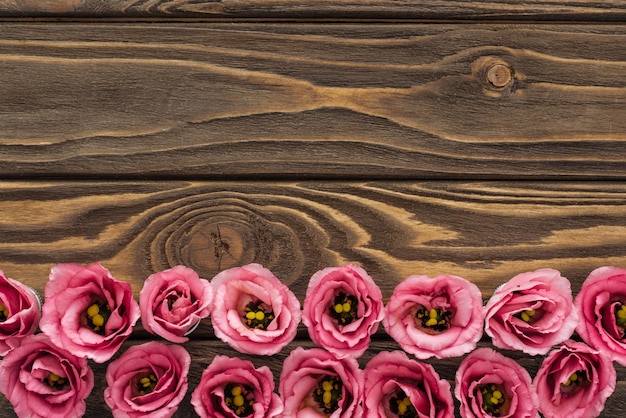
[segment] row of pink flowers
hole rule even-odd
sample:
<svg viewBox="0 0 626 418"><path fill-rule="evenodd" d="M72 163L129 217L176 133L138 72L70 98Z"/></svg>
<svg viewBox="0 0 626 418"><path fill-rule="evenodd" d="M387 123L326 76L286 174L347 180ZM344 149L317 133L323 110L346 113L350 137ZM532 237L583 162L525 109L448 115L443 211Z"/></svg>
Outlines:
<svg viewBox="0 0 626 418"><path fill-rule="evenodd" d="M312 341L338 360L353 362L365 352L380 323L405 351L420 359L460 356L472 352L485 331L497 348L521 350L531 355L546 354L555 346L565 346L575 331L594 349L607 354L609 359L626 365L626 345L622 340L626 323L626 270L615 267L602 267L591 272L574 301L569 281L556 270L544 269L520 274L498 288L483 307L481 291L474 284L460 277L444 275L433 278L418 275L410 277L397 285L386 307L373 279L359 266L349 265L321 270L310 279L302 309L296 296L267 269L256 263L223 271L210 281L202 279L191 269L181 266L151 275L145 282L138 303L134 300L129 284L116 279L101 265L60 264L51 270L40 315L40 302L29 288L0 274L0 354L6 355L3 367L14 351L39 327L52 345L80 359L88 358L100 363L110 360L129 336L140 317L144 329L174 343L183 343L202 319L211 316L216 336L244 354L275 355L294 339L300 320L306 326ZM117 399L112 388L106 398L109 405ZM54 395L58 390L57 383L47 382ZM152 388L149 376L144 376L146 387ZM147 395L145 409L154 405ZM593 373L584 372L585 379L592 379ZM135 379L137 374L131 370L127 375ZM160 383L163 379L158 373L153 375ZM114 382L125 381L122 374Z"/></svg>
<svg viewBox="0 0 626 418"><path fill-rule="evenodd" d="M329 416L346 418L423 417L454 418L454 406L450 383L441 378L431 365L410 359L404 351L380 352L371 359L362 371L354 357L339 358L322 348L305 349L298 347L285 359L279 379L278 395L275 393L274 376L267 366L256 368L251 361L217 355L203 372L200 382L191 394L191 403L200 417L250 417L254 418L293 417L299 418ZM598 417L616 384L616 371L609 358L583 343L568 340L554 350L545 358L534 379L517 362L489 348L476 349L462 360L455 377L454 395L460 403L461 417L501 417L536 418L540 410L545 418L576 417ZM94 377L85 357L76 356L52 343L43 333L26 338L2 360L0 371L0 391L8 397L19 417L81 417L86 411L85 400L94 387ZM192 358L183 346L154 341L130 347L107 366L104 399L115 417L170 417L176 412L188 389L188 374Z"/></svg>

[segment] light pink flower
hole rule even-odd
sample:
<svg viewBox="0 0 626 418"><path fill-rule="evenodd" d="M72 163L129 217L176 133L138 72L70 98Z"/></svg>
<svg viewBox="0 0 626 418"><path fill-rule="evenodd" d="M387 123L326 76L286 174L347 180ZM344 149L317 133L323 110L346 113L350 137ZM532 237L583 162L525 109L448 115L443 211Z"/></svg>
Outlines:
<svg viewBox="0 0 626 418"><path fill-rule="evenodd" d="M411 359L401 350L391 352L380 352L367 363L364 372L365 379L364 392L364 417L369 418L382 418L400 416L439 418L454 418L454 405L450 389L450 384L445 380L441 379L432 366Z"/></svg>
<svg viewBox="0 0 626 418"><path fill-rule="evenodd" d="M455 396L460 402L460 413L463 418L490 418L495 416L517 418L538 418L538 398L528 372L514 360L503 355L490 348L479 348L470 353L460 364L455 376Z"/></svg>
<svg viewBox="0 0 626 418"><path fill-rule="evenodd" d="M320 417L343 418L361 418L363 413L361 403L363 399L363 375L355 358L349 357L339 359L333 354L320 348L304 349L297 346L284 361L279 384L279 393L284 403L284 418L307 418Z"/></svg>
<svg viewBox="0 0 626 418"><path fill-rule="evenodd" d="M540 411L545 418L593 418L599 416L603 409L606 400L614 391L616 384L616 370L609 357L598 351L592 349L584 343L569 340L565 342L562 346L552 351L544 360L535 377L534 382L539 397Z"/></svg>
<svg viewBox="0 0 626 418"><path fill-rule="evenodd" d="M0 392L4 394L13 406L16 414L20 417L37 418L41 417L52 418L79 417L83 416L86 410L85 400L93 389L94 383L94 375L88 364L87 359L78 357L50 342L49 338L42 334L27 336L21 340L21 345L10 351L0 363Z"/></svg>
<svg viewBox="0 0 626 418"><path fill-rule="evenodd" d="M183 343L189 340L186 336L196 328L200 320L209 316L213 299L213 288L209 281L200 278L194 270L183 266L176 266L170 269L150 275L145 281L140 294L140 305L142 325L149 333L158 335L169 341L177 343Z"/></svg>
<svg viewBox="0 0 626 418"><path fill-rule="evenodd" d="M575 306L579 315L579 321L576 330L582 339L592 347L608 355L613 360L626 367L626 269L609 266L605 266L593 270L584 282L575 300Z"/></svg>
<svg viewBox="0 0 626 418"><path fill-rule="evenodd" d="M440 358L459 356L469 352L475 348L482 335L483 324L482 301L482 294L476 285L460 277L449 275L441 275L433 278L423 275L415 275L407 278L396 286L387 306L383 324L388 334L406 351L421 359L433 357Z"/></svg>
<svg viewBox="0 0 626 418"><path fill-rule="evenodd" d="M266 366L255 368L250 361L218 355L203 372L200 382L191 395L191 402L200 418L227 417L271 418L281 416L283 409L282 401L274 391L274 378L270 369Z"/></svg>
<svg viewBox="0 0 626 418"><path fill-rule="evenodd" d="M317 272L310 278L303 306L302 322L306 325L310 338L316 344L340 357L351 355L359 358L369 346L371 335L375 333L384 315L384 308L381 291L370 276L361 267L354 265L347 265L342 267L330 267Z"/></svg>
<svg viewBox="0 0 626 418"><path fill-rule="evenodd" d="M285 346L294 339L301 318L300 303L293 293L267 269L258 264L249 264L242 267L236 267L220 272L210 281L215 290L214 306L211 314L215 335L241 353L263 355L272 355L277 353Z"/></svg>
<svg viewBox="0 0 626 418"><path fill-rule="evenodd" d="M188 386L188 376L191 360L189 353L181 346L151 341L143 344L131 346L118 358L109 364L106 371L107 387L104 391L104 401L111 408L114 418L136 418L143 417L162 418L171 417L177 410L186 393Z"/></svg>
<svg viewBox="0 0 626 418"><path fill-rule="evenodd" d="M32 289L18 281L5 277L3 272L0 269L0 356L4 356L13 348L19 345L21 340L26 336L34 334L38 326L41 315L41 307L39 299Z"/></svg>
<svg viewBox="0 0 626 418"><path fill-rule="evenodd" d="M95 263L87 266L75 264L59 264L52 268L48 282L45 287L45 299L40 327L43 332L50 337L52 342L78 356L87 357L98 363L102 363L110 359L132 332L134 326L140 316L139 304L134 300L130 285L115 278L100 264Z"/></svg>
<svg viewBox="0 0 626 418"><path fill-rule="evenodd" d="M569 339L576 328L578 316L574 308L570 282L556 270L545 268L534 271L522 273L514 277L497 289L485 306L485 333L491 337L494 346L505 349L522 351L530 355L545 354L553 347Z"/></svg>

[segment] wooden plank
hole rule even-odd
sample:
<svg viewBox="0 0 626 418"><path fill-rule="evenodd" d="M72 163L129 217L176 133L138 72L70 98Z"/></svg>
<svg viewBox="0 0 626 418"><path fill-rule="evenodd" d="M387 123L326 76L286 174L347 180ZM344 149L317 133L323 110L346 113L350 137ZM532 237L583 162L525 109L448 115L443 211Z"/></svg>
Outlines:
<svg viewBox="0 0 626 418"><path fill-rule="evenodd" d="M458 25L184 24L10 24L0 25L0 176L6 178L43 176L221 178L245 177L422 178L583 178L626 178L626 85L626 29L619 25Z"/></svg>
<svg viewBox="0 0 626 418"><path fill-rule="evenodd" d="M142 182L0 182L0 266L8 275L42 291L54 263L71 262L84 263L101 262L116 276L130 282L137 295L147 275L181 263L194 269L203 277L210 278L223 269L256 261L267 266L303 300L308 279L321 268L353 262L361 264L378 283L387 298L397 283L411 274L455 274L477 283L487 298L497 286L518 273L544 267L556 268L571 280L576 291L590 271L602 265L626 265L626 187L623 183L447 182Z"/></svg>
<svg viewBox="0 0 626 418"><path fill-rule="evenodd" d="M386 0L358 1L352 0L337 2L302 0L282 0L269 2L262 0L208 1L186 0L60 0L0 0L0 16L11 17L53 16L80 17L140 17L147 18L160 17L251 18L325 18L337 19L356 18L362 19L383 18L391 19L484 20L586 20L623 21L626 16L626 6L619 0L605 0L601 2L584 2L573 0L530 0L522 3L514 0L499 0L484 2L429 0L416 2L408 0L398 1Z"/></svg>

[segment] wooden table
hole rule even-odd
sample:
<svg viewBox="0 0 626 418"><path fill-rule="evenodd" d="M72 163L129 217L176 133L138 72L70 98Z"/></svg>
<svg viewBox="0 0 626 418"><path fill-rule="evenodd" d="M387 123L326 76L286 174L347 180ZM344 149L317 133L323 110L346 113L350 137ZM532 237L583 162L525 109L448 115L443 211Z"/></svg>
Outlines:
<svg viewBox="0 0 626 418"><path fill-rule="evenodd" d="M519 273L544 267L556 268L571 280L575 294L590 271L602 265L626 266L626 5L619 0L590 3L552 0L470 2L464 1L242 1L0 0L0 269L42 292L53 264L102 262L116 277L130 282L137 297L146 276L181 263L208 279L224 269L257 261L270 269L303 300L309 277L319 269L353 262L362 265L376 281L387 300L396 284L411 274L457 274L480 285L485 301L497 286ZM178 410L177 417L195 416L188 397L215 353L239 355L215 337L206 319L185 346L193 356L189 394ZM111 416L102 399L105 365L93 365L97 382L88 402L87 417ZM312 346L302 325L298 339L275 357L239 356L269 366L277 378L283 360L295 346ZM621 417L626 399L626 370L618 366L618 385L602 416ZM380 351L400 348L381 329L361 363ZM452 381L460 359L431 361L442 376ZM534 375L542 358L510 353ZM139 328L125 347L152 338ZM13 416L9 402L0 399L0 416ZM491 346L486 336L480 346Z"/></svg>

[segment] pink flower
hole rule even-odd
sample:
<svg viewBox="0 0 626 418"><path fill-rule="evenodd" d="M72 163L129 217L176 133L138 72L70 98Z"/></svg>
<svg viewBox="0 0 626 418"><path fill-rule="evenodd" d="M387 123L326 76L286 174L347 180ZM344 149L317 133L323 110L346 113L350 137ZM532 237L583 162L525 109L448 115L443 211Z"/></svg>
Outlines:
<svg viewBox="0 0 626 418"><path fill-rule="evenodd" d="M87 357L98 363L102 363L110 359L132 332L134 326L140 316L139 306L134 299L130 285L116 279L100 264L95 263L88 266L83 266L76 264L59 264L52 268L49 280L45 287L45 299L40 327L43 332L50 337L52 342L78 356Z"/></svg>
<svg viewBox="0 0 626 418"><path fill-rule="evenodd" d="M201 319L209 316L213 298L213 288L209 281L199 278L196 272L189 268L182 266L176 266L170 269L150 275L145 281L140 294L140 305L142 325L149 333L158 335L172 342L181 343L188 341L187 335L197 327Z"/></svg>
<svg viewBox="0 0 626 418"><path fill-rule="evenodd" d="M200 382L191 396L191 402L200 418L227 417L271 418L281 416L283 409L282 401L274 391L274 378L270 370L266 365L256 369L250 361L218 355L204 371Z"/></svg>
<svg viewBox="0 0 626 418"><path fill-rule="evenodd" d="M460 402L460 413L463 418L489 418L493 417L534 418L538 417L538 398L528 372L512 359L507 357L489 348L479 348L470 353L460 364L455 377L455 396Z"/></svg>
<svg viewBox="0 0 626 418"><path fill-rule="evenodd" d="M83 416L86 410L85 400L92 390L94 385L94 375L87 363L87 359L78 357L50 342L49 338L42 334L24 337L20 345L9 352L0 363L0 392L6 396L13 406L16 414L20 417L27 417L36 418L40 417L53 418L78 417Z"/></svg>
<svg viewBox="0 0 626 418"><path fill-rule="evenodd" d="M607 354L610 358L622 365L626 366L626 270L618 267L607 266L594 269L584 282L575 300L575 306L580 318L576 331L584 341L592 347Z"/></svg>
<svg viewBox="0 0 626 418"><path fill-rule="evenodd" d="M27 336L35 333L41 316L41 307L39 299L32 289L17 281L6 277L0 269L0 356L4 356L13 348L19 345L21 340Z"/></svg>
<svg viewBox="0 0 626 418"><path fill-rule="evenodd" d="M221 272L214 277L211 282L215 290L215 301L211 316L216 336L240 352L249 354L266 355L276 354L285 346L294 339L301 318L300 303L293 293L267 269L258 264L249 264L242 267L236 267Z"/></svg>
<svg viewBox="0 0 626 418"><path fill-rule="evenodd" d="M106 404L110 407L115 418L135 418L149 416L153 418L160 418L171 417L177 410L186 393L188 386L187 376L190 368L191 358L187 351L180 345L169 345L159 342L151 341L143 344L131 346L118 358L109 364L106 371L107 388L103 391Z"/></svg>
<svg viewBox="0 0 626 418"><path fill-rule="evenodd" d="M320 348L304 349L297 346L284 361L279 384L279 393L285 405L283 418L307 418L320 417L343 418L361 418L363 413L361 405L363 398L363 376L355 357L347 357L339 359L331 353Z"/></svg>
<svg viewBox="0 0 626 418"><path fill-rule="evenodd" d="M376 332L384 314L384 308L381 291L370 276L361 267L354 265L348 265L341 267L333 267L324 269L314 274L309 281L303 308L302 322L307 326L309 335L313 342L340 357L351 355L355 357L360 357L368 347L370 342L370 336Z"/></svg>
<svg viewBox="0 0 626 418"><path fill-rule="evenodd" d="M614 391L616 384L616 371L611 360L606 355L592 349L584 343L570 341L565 342L562 346L552 351L544 360L534 380L540 403L539 409L545 418L591 418L599 416L603 409L606 400Z"/></svg>
<svg viewBox="0 0 626 418"><path fill-rule="evenodd" d="M574 308L572 294L569 280L561 275L557 270L545 268L517 275L497 289L485 306L485 331L492 339L493 345L500 348L512 350L520 350L530 355L545 354L555 345L560 344L572 336L577 324L578 316Z"/></svg>
<svg viewBox="0 0 626 418"><path fill-rule="evenodd" d="M397 285L387 305L383 324L386 331L406 351L421 359L426 359L431 357L444 358L462 355L474 349L482 334L483 323L482 304L482 294L476 285L460 277L449 275L442 275L432 278L422 275L415 275L409 277Z"/></svg>
<svg viewBox="0 0 626 418"><path fill-rule="evenodd" d="M401 416L440 418L454 418L454 405L450 389L450 385L446 380L442 380L431 365L412 360L401 350L391 352L381 352L371 359L367 364L364 371L365 380L364 391L364 417L369 418L383 418L395 416Z"/></svg>

